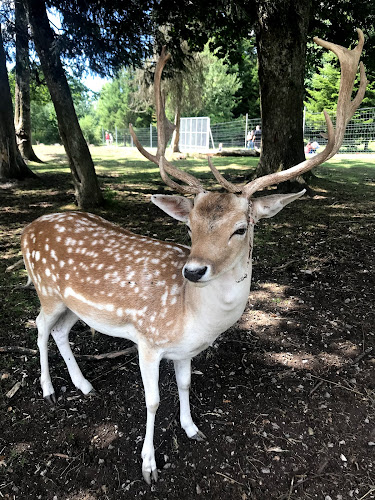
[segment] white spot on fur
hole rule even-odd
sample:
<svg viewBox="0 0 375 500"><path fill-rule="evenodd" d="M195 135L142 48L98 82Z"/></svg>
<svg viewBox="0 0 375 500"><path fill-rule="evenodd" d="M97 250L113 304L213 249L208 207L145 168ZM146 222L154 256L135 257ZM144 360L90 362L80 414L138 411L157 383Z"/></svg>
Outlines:
<svg viewBox="0 0 375 500"><path fill-rule="evenodd" d="M163 295L162 294L161 301L162 305L165 306L166 304L167 299L168 295L168 288Z"/></svg>

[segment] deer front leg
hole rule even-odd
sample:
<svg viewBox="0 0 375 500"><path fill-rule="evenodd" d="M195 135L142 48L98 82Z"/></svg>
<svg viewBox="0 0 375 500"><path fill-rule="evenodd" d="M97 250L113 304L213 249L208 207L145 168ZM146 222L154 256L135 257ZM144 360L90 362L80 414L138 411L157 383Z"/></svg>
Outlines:
<svg viewBox="0 0 375 500"><path fill-rule="evenodd" d="M146 433L142 450L142 470L143 476L147 484L151 485L151 477L156 482L158 478L153 441L154 433L154 426L156 413L160 402L158 382L159 382L159 372L160 356L139 344L139 362L145 394L145 398L147 413Z"/></svg>
<svg viewBox="0 0 375 500"><path fill-rule="evenodd" d="M189 397L189 392L191 381L191 358L187 359L174 361L174 365L175 371L179 394L180 406L180 422L188 437L198 441L202 441L206 439L206 437L198 428L194 423L191 416Z"/></svg>

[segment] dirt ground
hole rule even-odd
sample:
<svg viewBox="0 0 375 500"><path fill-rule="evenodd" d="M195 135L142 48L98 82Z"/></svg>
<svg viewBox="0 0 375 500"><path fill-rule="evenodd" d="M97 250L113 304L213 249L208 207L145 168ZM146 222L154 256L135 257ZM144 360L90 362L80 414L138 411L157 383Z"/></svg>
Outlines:
<svg viewBox="0 0 375 500"><path fill-rule="evenodd" d="M375 180L359 168L350 169L349 183L323 166L315 183L317 197L299 200L256 229L252 291L242 320L219 338L214 345L193 360L191 400L193 419L208 438L205 442L189 441L179 424L177 388L171 363L162 361L160 379L161 402L156 419L155 442L159 481L150 488L142 479L140 455L145 428L146 412L137 354L101 361L79 360L83 372L99 392L96 397L83 397L72 385L63 361L50 341L51 373L59 397L55 407L50 407L42 398L39 382L39 358L31 352L0 352L0 391L1 413L0 438L0 499L94 500L143 498L148 499L280 499L367 500L375 498L375 311L374 300L375 238L374 234ZM44 173L42 186L34 182L0 185L0 304L0 345L36 349L35 318L39 311L35 291L16 288L26 282L24 270L6 273L5 268L18 260L21 229L39 215L59 210L74 201L69 175ZM148 202L146 187L130 194L131 187L123 187L116 203L100 213L115 222L143 233L176 240L182 234L175 224ZM127 348L129 343L90 332L84 324L76 324L70 337L75 354L98 354ZM109 189L116 189L116 178L104 175L101 180Z"/></svg>

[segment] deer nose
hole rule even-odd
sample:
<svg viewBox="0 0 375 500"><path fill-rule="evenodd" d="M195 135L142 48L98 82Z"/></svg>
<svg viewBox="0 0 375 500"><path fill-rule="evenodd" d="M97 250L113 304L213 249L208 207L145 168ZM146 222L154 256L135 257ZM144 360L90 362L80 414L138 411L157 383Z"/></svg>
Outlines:
<svg viewBox="0 0 375 500"><path fill-rule="evenodd" d="M190 269L189 268L185 266L183 272L184 277L190 281L193 282L197 282L205 275L207 270L207 266Z"/></svg>

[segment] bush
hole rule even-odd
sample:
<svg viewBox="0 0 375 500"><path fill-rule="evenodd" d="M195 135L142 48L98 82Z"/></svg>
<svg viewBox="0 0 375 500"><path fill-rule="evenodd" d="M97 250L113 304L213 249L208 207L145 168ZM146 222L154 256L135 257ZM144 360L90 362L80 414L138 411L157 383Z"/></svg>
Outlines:
<svg viewBox="0 0 375 500"><path fill-rule="evenodd" d="M101 138L102 133L101 128L96 117L92 114L88 114L80 119L79 121L84 137L88 144L100 145L102 141L102 136Z"/></svg>

